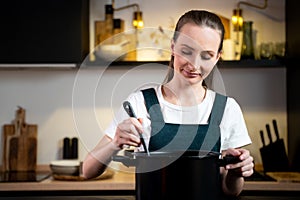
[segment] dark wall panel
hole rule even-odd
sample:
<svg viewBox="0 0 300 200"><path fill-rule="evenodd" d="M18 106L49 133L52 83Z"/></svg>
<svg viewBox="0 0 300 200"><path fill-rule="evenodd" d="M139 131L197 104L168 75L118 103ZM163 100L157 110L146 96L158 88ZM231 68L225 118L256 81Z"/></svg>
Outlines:
<svg viewBox="0 0 300 200"><path fill-rule="evenodd" d="M1 1L0 6L0 63L79 63L89 53L89 11L89 0L11 0L7 1Z"/></svg>

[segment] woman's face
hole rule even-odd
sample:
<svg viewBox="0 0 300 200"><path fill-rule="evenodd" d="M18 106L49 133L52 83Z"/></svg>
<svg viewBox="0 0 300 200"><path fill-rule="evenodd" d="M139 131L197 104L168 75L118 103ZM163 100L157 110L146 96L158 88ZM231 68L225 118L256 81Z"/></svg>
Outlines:
<svg viewBox="0 0 300 200"><path fill-rule="evenodd" d="M219 32L215 30L208 27L201 27L195 24L191 23L187 23L181 28L180 33L176 41L172 41L172 52L174 56L174 78L177 76L183 77L186 80L192 84L202 82L208 75L212 70L218 60L220 56L218 50L221 40Z"/></svg>

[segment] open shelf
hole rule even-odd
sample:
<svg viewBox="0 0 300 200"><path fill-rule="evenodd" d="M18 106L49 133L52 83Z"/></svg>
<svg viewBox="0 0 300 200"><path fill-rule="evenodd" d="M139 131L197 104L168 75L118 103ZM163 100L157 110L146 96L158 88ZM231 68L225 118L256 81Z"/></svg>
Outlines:
<svg viewBox="0 0 300 200"><path fill-rule="evenodd" d="M223 68L257 68L255 67L261 68L272 67L270 68L277 67L284 67L285 65L284 61L282 58L281 60L277 59L273 59L271 60L242 60L224 61L220 60L218 64L218 67ZM168 65L170 61L121 61L109 62L101 61L97 60L99 61L90 62L86 62L84 66L91 67L99 67L103 66L116 67L127 67L125 66L132 67L137 66L145 64L151 64L151 63L155 64L159 64Z"/></svg>

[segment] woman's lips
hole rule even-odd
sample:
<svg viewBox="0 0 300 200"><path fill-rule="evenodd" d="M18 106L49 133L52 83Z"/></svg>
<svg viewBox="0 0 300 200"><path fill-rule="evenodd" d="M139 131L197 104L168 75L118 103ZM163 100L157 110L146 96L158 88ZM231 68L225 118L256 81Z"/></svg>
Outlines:
<svg viewBox="0 0 300 200"><path fill-rule="evenodd" d="M194 72L189 72L183 69L184 70L182 70L184 75L187 77L194 78L202 75L200 74L202 73Z"/></svg>

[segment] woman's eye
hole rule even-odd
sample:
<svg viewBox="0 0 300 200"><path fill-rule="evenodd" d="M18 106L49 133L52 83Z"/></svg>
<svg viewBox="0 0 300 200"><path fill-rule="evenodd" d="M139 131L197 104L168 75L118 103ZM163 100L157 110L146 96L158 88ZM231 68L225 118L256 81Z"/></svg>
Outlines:
<svg viewBox="0 0 300 200"><path fill-rule="evenodd" d="M207 52L204 52L200 54L201 58L201 59L206 60L208 60L212 58L213 56Z"/></svg>
<svg viewBox="0 0 300 200"><path fill-rule="evenodd" d="M181 52L183 55L192 55L192 51L186 49L182 49Z"/></svg>

